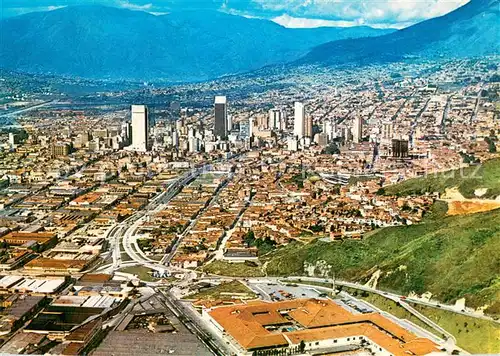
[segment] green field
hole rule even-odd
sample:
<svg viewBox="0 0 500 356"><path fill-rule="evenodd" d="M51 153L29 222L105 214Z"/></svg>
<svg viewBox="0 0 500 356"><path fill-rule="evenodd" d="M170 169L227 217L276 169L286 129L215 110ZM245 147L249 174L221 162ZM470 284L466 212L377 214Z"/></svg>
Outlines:
<svg viewBox="0 0 500 356"><path fill-rule="evenodd" d="M152 281L156 281L157 279L152 277L151 272L152 274L152 270L146 267L140 266L132 266L128 267L120 268L120 272L127 273L135 275L137 275L140 280L151 282Z"/></svg>
<svg viewBox="0 0 500 356"><path fill-rule="evenodd" d="M230 298L231 296L225 293L245 294L248 299L252 299L256 297L255 293L250 290L249 288L239 281L235 280L230 282L222 283L219 285L212 287L206 289L197 293L186 296L184 299L196 300L200 299L207 300L215 300L219 299Z"/></svg>
<svg viewBox="0 0 500 356"><path fill-rule="evenodd" d="M479 188L488 188L487 193L481 198L494 198L500 195L500 159L496 158L485 162L477 166L473 166L462 169L455 170L434 174L430 174L425 177L411 179L397 184L384 187L382 192L386 195L396 195L400 196L415 195L436 192L444 193L446 188L450 188L457 187L462 195L467 198L475 198L474 191Z"/></svg>
<svg viewBox="0 0 500 356"><path fill-rule="evenodd" d="M457 341L458 346L472 353L500 353L500 324L490 321L466 316L436 308L429 307L416 304L411 304L414 308L435 322L455 337ZM382 296L371 293L358 291L350 288L343 289L357 298L365 300L378 308L387 312L401 319L406 319L439 337L443 338L443 335L426 324L395 302Z"/></svg>
<svg viewBox="0 0 500 356"><path fill-rule="evenodd" d="M259 266L255 266L244 263L231 263L223 261L215 261L203 267L203 272L207 273L232 277L261 277L265 275Z"/></svg>
<svg viewBox="0 0 500 356"><path fill-rule="evenodd" d="M458 346L473 354L483 353L482 354L500 354L500 324L491 321L474 318L451 312L435 308L423 306L416 304L413 307L456 337Z"/></svg>
<svg viewBox="0 0 500 356"><path fill-rule="evenodd" d="M341 242L325 242L317 240L309 244L292 243L271 253L264 258L268 261L266 271L270 276L304 275L304 262L313 263L322 259L331 266L337 278L345 280L367 281L373 272L379 269L383 272L378 284L380 288L406 294L413 291L419 293L430 291L441 301L452 302L461 297L467 297L467 305L477 307L487 304L494 305L486 311L497 314L499 302L500 284L497 278L500 270L500 210L470 215L443 217L444 209L439 203L426 218L422 224L380 229L371 234L361 241L349 240Z"/></svg>

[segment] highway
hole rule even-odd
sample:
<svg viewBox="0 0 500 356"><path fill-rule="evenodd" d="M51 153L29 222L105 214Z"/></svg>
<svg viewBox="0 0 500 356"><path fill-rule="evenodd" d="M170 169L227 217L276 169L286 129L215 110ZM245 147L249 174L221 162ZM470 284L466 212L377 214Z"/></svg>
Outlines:
<svg viewBox="0 0 500 356"><path fill-rule="evenodd" d="M145 219L151 214L160 210L181 191L183 187L190 183L194 179L207 170L207 165L204 165L188 172L177 178L168 186L166 190L153 199L145 208L137 212L120 223L115 225L110 229L105 237L110 242L113 261L111 265L101 266L98 270L111 270L115 271L121 268L124 263L121 259L121 251L120 246L123 246L123 250L132 260L134 264L139 264L154 270L162 272L169 270L174 273L177 272L190 272L180 268L166 267L182 241L182 237L185 236L196 222L198 217L192 220L187 228L183 232L170 253L166 254L161 261L152 260L140 249L137 243L137 239L136 232ZM199 217L203 211L213 204L224 185L228 183L232 176L231 174L230 177L225 183L221 185L204 210L200 211ZM126 264L133 264L128 262Z"/></svg>
<svg viewBox="0 0 500 356"><path fill-rule="evenodd" d="M435 323L431 320L420 313L403 301L399 295L394 294L380 291L372 288L349 282L335 280L335 284L338 285L348 287L359 290L370 292L392 300L397 303L398 303L412 314L425 323L442 334L448 339L451 339L456 346L456 340L454 336ZM331 291L331 288L323 287L319 286L315 286L316 289L326 291ZM310 277L300 277L301 280L311 281ZM287 280L293 280L298 279L297 277L287 277ZM331 283L334 282L331 280L327 280ZM313 280L316 282L319 280L315 279ZM325 282L325 279L321 280L321 281ZM301 284L299 281L297 284Z"/></svg>
<svg viewBox="0 0 500 356"><path fill-rule="evenodd" d="M347 287L380 295L381 296L392 300L399 303L403 307L420 319L426 323L433 323L438 331L449 337L453 341L455 338L439 326L413 308L409 303L418 304L425 306L444 310L455 313L474 318L486 320L500 323L500 321L483 315L479 315L475 313L459 310L455 306L434 302L428 302L417 299L409 298L405 296L383 291L355 283L335 279L335 284L341 286ZM267 282L274 283L285 280L294 283L307 285L307 283L302 283L299 281L327 283L333 283L333 279L325 278L301 276L275 277L261 277L257 278L253 277L231 277L216 275L208 275L200 278L203 280L210 281L218 281L222 279L252 280L260 282ZM319 287L317 289L327 289L331 290L331 288Z"/></svg>
<svg viewBox="0 0 500 356"><path fill-rule="evenodd" d="M21 109L13 111L8 113L0 114L0 118L11 118L19 114L21 114L25 112L28 112L32 110L46 106L53 104L55 104L59 101L55 100L52 100L54 101L49 101L31 106Z"/></svg>
<svg viewBox="0 0 500 356"><path fill-rule="evenodd" d="M168 186L166 190L151 200L147 207L135 213L110 229L105 237L110 243L113 257L112 270L118 270L122 264L120 245L122 245L126 253L136 262L156 270L165 269L165 267L160 267L157 261L154 261L146 257L142 251L136 247L137 243L133 238L133 234L144 218L149 214L156 211L161 208L163 204L167 204L182 188L201 173L204 167L201 167L190 171L182 175L176 179ZM133 250L135 246L138 250ZM106 267L102 265L100 269Z"/></svg>
<svg viewBox="0 0 500 356"><path fill-rule="evenodd" d="M486 316L459 310L455 306L434 302L427 302L419 299L409 298L405 296L383 291L365 286L360 284L335 279L335 284L373 293L378 294L384 297L399 301L405 301L430 307L441 309L471 317L500 323L500 321L494 319ZM333 279L315 277L295 276L286 277L287 280L296 280L300 279L304 281L323 282L333 283Z"/></svg>

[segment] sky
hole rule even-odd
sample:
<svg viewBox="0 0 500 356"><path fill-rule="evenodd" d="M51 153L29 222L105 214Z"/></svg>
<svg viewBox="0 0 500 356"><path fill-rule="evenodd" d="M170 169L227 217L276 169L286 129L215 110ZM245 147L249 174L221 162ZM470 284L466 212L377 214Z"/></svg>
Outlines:
<svg viewBox="0 0 500 356"><path fill-rule="evenodd" d="M470 0L0 0L1 8L0 16L5 18L35 11L51 11L65 6L89 4L99 4L149 12L158 15L167 14L172 11L187 10L217 10L242 16L268 19L287 27L304 28L308 27L335 26L346 27L360 25L366 25L378 28L403 28L426 19L443 15L467 3Z"/></svg>

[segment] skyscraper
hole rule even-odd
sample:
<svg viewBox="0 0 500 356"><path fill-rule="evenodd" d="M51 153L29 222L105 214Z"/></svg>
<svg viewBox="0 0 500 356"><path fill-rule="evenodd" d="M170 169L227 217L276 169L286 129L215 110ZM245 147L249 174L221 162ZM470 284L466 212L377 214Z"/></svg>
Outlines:
<svg viewBox="0 0 500 356"><path fill-rule="evenodd" d="M309 116L308 115L305 119L304 128L304 136L310 138L314 137L313 136L313 129L312 118Z"/></svg>
<svg viewBox="0 0 500 356"><path fill-rule="evenodd" d="M362 138L363 122L363 121L362 117L358 116L354 118L354 119L352 131L353 140L356 144L357 143L361 142Z"/></svg>
<svg viewBox="0 0 500 356"><path fill-rule="evenodd" d="M148 149L149 123L148 118L148 108L144 105L132 105L131 109L132 123L132 149L136 151L142 152L146 152Z"/></svg>
<svg viewBox="0 0 500 356"><path fill-rule="evenodd" d="M249 137L252 137L254 133L254 129L255 125L254 118L249 118Z"/></svg>
<svg viewBox="0 0 500 356"><path fill-rule="evenodd" d="M304 136L305 116L305 107L302 103L298 102L295 102L294 107L294 135L296 135L299 139L303 137Z"/></svg>
<svg viewBox="0 0 500 356"><path fill-rule="evenodd" d="M248 119L249 120L244 120L240 121L239 126L239 137L245 139L250 137L250 120Z"/></svg>
<svg viewBox="0 0 500 356"><path fill-rule="evenodd" d="M282 123L284 115L283 111L280 109L275 109L270 109L269 112L268 125L271 129L278 130L282 130Z"/></svg>
<svg viewBox="0 0 500 356"><path fill-rule="evenodd" d="M9 144L11 148L15 148L18 143L19 143L19 139L18 135L15 134L11 132L10 134L9 132Z"/></svg>
<svg viewBox="0 0 500 356"><path fill-rule="evenodd" d="M393 123L388 121L389 122L384 122L382 125L382 139L388 141L392 140L393 136Z"/></svg>
<svg viewBox="0 0 500 356"><path fill-rule="evenodd" d="M172 134L172 145L175 149L176 148L179 146L179 135L177 130L174 130Z"/></svg>
<svg viewBox="0 0 500 356"><path fill-rule="evenodd" d="M233 128L232 116L231 115L227 115L227 133L229 134Z"/></svg>
<svg viewBox="0 0 500 356"><path fill-rule="evenodd" d="M214 111L215 118L214 125L214 135L225 139L227 135L228 126L227 109L227 100L225 96L215 96Z"/></svg>

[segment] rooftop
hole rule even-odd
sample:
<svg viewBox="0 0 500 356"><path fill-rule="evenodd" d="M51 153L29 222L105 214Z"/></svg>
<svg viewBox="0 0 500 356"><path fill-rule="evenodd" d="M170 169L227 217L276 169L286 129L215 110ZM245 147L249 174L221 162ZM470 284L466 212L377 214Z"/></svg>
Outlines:
<svg viewBox="0 0 500 356"><path fill-rule="evenodd" d="M244 305L217 307L209 311L209 315L246 350L251 350L269 347L288 346L289 341L293 344L297 344L303 341L307 342L341 338L353 336L364 336L395 355L407 356L412 355L424 355L434 351L438 351L437 346L431 340L420 338L377 313L355 315L329 300L307 299L292 300L272 303L264 302L251 303ZM281 332L275 327L281 325L289 325L293 331Z"/></svg>

